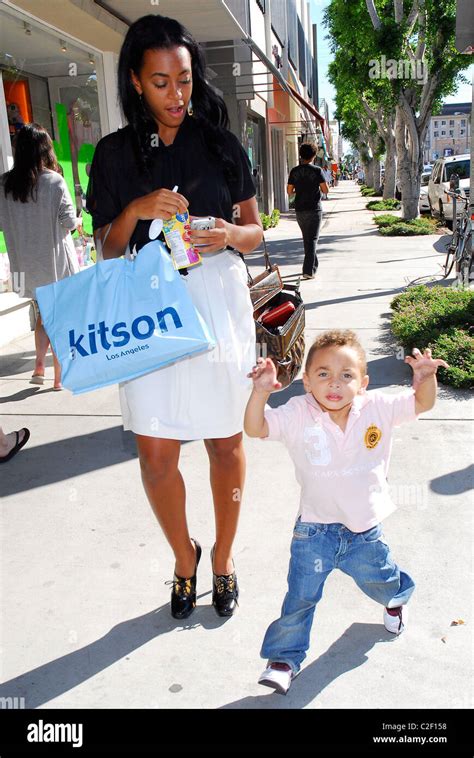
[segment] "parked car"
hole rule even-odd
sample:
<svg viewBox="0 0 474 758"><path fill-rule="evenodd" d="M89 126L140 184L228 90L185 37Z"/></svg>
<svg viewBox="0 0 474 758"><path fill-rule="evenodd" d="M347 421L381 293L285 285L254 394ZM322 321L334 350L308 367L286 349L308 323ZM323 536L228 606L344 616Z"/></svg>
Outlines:
<svg viewBox="0 0 474 758"><path fill-rule="evenodd" d="M420 197L419 200L419 213L430 213L430 207L428 197L428 188L431 172L426 172L424 171L421 175Z"/></svg>
<svg viewBox="0 0 474 758"><path fill-rule="evenodd" d="M466 153L461 155L442 157L435 162L429 181L428 188L428 199L431 215L440 218L451 226L453 219L453 198L446 193L450 188L450 178L455 172L459 177L459 193L465 197L469 197L470 177L470 154ZM461 215L463 208L463 203L459 202L457 206L456 215Z"/></svg>

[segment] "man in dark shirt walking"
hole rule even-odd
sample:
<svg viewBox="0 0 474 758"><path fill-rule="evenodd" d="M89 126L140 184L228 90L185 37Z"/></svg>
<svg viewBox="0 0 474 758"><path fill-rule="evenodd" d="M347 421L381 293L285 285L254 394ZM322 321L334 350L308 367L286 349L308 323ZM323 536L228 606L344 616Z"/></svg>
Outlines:
<svg viewBox="0 0 474 758"><path fill-rule="evenodd" d="M300 146L299 154L301 164L291 169L288 179L287 191L289 195L295 194L295 204L296 218L301 230L303 237L305 256L303 266L303 279L314 279L318 266L318 259L316 253L316 248L322 217L321 192L327 194L329 190L324 174L320 167L312 165L317 149L313 143L305 143Z"/></svg>

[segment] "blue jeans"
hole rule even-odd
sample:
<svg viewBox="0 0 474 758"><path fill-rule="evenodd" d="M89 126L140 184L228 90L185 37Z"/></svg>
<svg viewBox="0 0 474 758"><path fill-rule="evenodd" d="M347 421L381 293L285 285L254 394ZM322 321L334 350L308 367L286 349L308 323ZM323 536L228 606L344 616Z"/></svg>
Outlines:
<svg viewBox="0 0 474 758"><path fill-rule="evenodd" d="M325 581L334 568L338 568L351 577L365 594L385 607L394 608L407 603L415 587L413 580L395 564L387 544L381 539L382 531L381 524L361 533L354 533L338 522L329 524L303 522L298 519L294 529L288 578L288 591L284 600L280 618L269 626L262 645L261 656L270 660L290 664L294 673L298 672L309 645L310 633L316 604L321 598Z"/></svg>

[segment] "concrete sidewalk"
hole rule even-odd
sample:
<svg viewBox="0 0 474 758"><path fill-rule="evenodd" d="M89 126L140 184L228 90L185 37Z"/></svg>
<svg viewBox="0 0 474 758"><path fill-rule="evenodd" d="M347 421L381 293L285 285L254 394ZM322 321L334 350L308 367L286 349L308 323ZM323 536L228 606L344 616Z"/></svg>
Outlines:
<svg viewBox="0 0 474 758"><path fill-rule="evenodd" d="M242 604L234 619L218 619L211 606L211 572L209 552L213 542L213 516L206 451L201 441L182 445L181 466L187 489L190 530L204 548L198 575L198 607L187 624L173 620L168 611L173 559L143 493L132 433L123 433L116 387L76 397L28 384L35 352L32 333L2 349L0 422L6 431L28 425L32 439L18 456L0 469L2 504L2 620L3 642L1 697L26 697L26 707L142 708L470 708L472 685L471 515L472 501L468 491L473 406L465 393L442 388L437 406L419 421L396 430L389 482L399 509L385 522L385 535L399 564L416 579L409 630L396 640L383 629L381 607L370 600L342 573L331 574L315 616L311 648L302 673L285 699L255 684L263 665L258 653L266 627L278 615L285 591L290 539L299 496L290 459L283 445L247 439L248 475L235 554ZM394 388L411 383L411 371L399 358L388 328L389 302L412 279L439 275L443 256L439 237L383 238L377 233L356 185L343 181L324 205L326 218L319 244L320 269L316 279L300 284L306 304L308 345L320 330L337 327L355 328L368 352L371 387ZM271 255L289 281L301 270L303 245L295 219L287 213L277 228L266 233ZM272 406L303 390L299 380L287 391L271 396ZM248 256L252 269L261 268L262 255ZM466 624L451 626L459 618Z"/></svg>

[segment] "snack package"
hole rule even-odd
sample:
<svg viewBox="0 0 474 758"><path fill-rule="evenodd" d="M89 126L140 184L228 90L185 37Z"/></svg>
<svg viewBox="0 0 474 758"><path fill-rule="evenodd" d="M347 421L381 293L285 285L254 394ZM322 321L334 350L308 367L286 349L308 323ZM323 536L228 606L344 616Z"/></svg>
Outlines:
<svg viewBox="0 0 474 758"><path fill-rule="evenodd" d="M183 214L177 214L169 219L163 221L163 231L166 243L170 250L174 268L178 270L182 268L186 268L197 264L201 262L201 256L194 246L183 238L186 231L185 224L187 227L189 220L189 215L187 212Z"/></svg>

